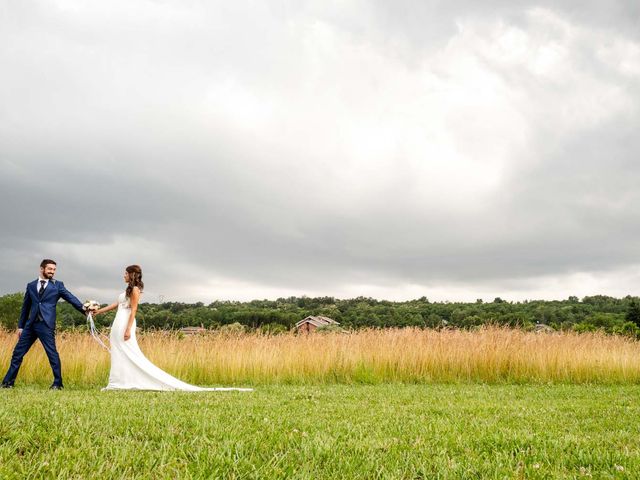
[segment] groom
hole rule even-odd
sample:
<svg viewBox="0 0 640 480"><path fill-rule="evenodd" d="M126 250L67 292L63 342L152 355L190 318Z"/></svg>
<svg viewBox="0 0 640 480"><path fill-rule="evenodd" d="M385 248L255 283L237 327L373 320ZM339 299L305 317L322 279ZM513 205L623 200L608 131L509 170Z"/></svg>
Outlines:
<svg viewBox="0 0 640 480"><path fill-rule="evenodd" d="M37 339L42 343L52 368L54 379L51 389L58 390L63 388L60 359L55 343L56 304L61 297L68 302L80 312L85 313L82 303L65 288L62 282L53 279L57 266L56 261L46 259L41 262L39 278L27 284L17 332L19 338L12 355L9 369L1 384L1 388L12 388L23 358Z"/></svg>

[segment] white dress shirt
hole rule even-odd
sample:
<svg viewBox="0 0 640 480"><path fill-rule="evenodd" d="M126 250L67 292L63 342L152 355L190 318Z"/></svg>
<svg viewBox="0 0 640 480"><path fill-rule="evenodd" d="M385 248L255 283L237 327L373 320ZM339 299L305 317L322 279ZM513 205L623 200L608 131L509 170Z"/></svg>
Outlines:
<svg viewBox="0 0 640 480"><path fill-rule="evenodd" d="M41 285L41 281L45 280L44 287L46 289L50 280L43 278L39 277L37 281L36 291L39 292L42 284Z"/></svg>

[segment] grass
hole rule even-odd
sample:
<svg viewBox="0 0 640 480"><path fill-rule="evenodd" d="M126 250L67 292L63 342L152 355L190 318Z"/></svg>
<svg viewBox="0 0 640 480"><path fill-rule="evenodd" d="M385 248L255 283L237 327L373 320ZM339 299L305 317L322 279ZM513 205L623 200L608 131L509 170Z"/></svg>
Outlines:
<svg viewBox="0 0 640 480"><path fill-rule="evenodd" d="M468 384L396 385L264 385L251 393L101 392L97 389L70 389L60 392L25 386L0 391L0 479L44 478L122 478L334 479L339 478L367 479L638 478L640 474L640 385L503 385Z"/></svg>
<svg viewBox="0 0 640 480"><path fill-rule="evenodd" d="M529 383L571 383L640 384L640 342L624 337L593 333L537 333L505 328L485 327L473 331L408 329L366 330L343 334L338 333L295 336L291 334L273 336L257 334L227 335L216 333L200 336L186 337L164 332L141 333L139 340L142 350L157 365L187 382L202 385L334 384L403 382L425 384L436 382ZM58 346L62 360L65 385L90 387L107 384L110 358L87 333L64 332L58 335ZM44 385L51 383L51 372L42 348L38 343L25 358L18 380L21 384ZM0 331L0 366L6 369L16 339L14 333Z"/></svg>
<svg viewBox="0 0 640 480"><path fill-rule="evenodd" d="M225 335L217 334L189 337L159 332L140 335L141 348L154 363L182 379L198 385L254 386L255 392L99 392L108 379L109 357L87 334L67 332L57 336L67 390L50 392L51 372L40 345L27 355L14 390L0 390L0 479L47 478L132 478L325 479L640 478L640 343L625 338L598 334L539 334L489 326L475 331L406 329L305 336ZM6 369L16 338L10 332L0 332L0 365Z"/></svg>

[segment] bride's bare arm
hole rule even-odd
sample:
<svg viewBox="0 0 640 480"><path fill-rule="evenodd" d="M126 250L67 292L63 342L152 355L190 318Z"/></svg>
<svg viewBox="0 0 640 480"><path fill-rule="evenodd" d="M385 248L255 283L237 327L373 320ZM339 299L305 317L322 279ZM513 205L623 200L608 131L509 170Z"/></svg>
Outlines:
<svg viewBox="0 0 640 480"><path fill-rule="evenodd" d="M130 298L131 313L130 314L128 323L125 331L124 338L125 341L129 339L131 335L131 329L134 321L138 306L140 297L140 289L137 287L133 287Z"/></svg>
<svg viewBox="0 0 640 480"><path fill-rule="evenodd" d="M101 314L115 309L118 307L118 303L114 303L112 304L97 310L92 314L96 315Z"/></svg>

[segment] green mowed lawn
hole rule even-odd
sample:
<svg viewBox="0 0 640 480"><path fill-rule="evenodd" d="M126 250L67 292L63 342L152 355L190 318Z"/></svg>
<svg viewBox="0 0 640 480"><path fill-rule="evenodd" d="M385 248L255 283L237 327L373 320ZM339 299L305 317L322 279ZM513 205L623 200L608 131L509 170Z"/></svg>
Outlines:
<svg viewBox="0 0 640 480"><path fill-rule="evenodd" d="M260 386L253 393L227 392L179 393L167 392L106 392L68 389L59 393L30 386L0 391L0 478L310 478L412 479L421 478L640 478L640 386L512 385L414 385L386 384L373 386L354 385L306 386Z"/></svg>

